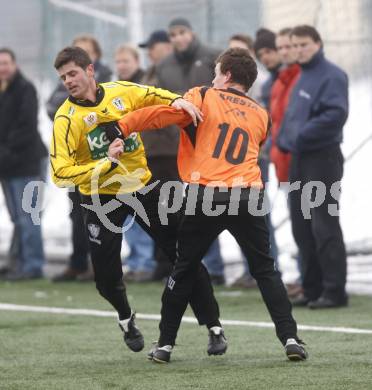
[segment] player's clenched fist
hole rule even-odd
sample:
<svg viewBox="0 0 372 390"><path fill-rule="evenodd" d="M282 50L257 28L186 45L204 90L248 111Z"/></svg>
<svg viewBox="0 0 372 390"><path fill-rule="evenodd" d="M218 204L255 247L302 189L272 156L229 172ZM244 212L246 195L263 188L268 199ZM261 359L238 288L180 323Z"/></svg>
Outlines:
<svg viewBox="0 0 372 390"><path fill-rule="evenodd" d="M124 149L124 142L122 139L116 138L110 145L108 151L108 156L111 158L119 159L120 155L123 153Z"/></svg>

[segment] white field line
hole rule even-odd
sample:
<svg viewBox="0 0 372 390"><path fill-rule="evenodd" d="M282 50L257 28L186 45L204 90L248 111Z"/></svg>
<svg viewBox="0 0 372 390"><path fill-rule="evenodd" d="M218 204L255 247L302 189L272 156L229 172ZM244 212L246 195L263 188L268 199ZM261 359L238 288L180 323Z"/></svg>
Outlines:
<svg viewBox="0 0 372 390"><path fill-rule="evenodd" d="M85 309L75 309L52 307L34 306L0 303L0 310L7 311L42 313L56 314L75 315L101 317L117 317L116 312ZM340 333L355 334L368 334L372 335L372 329L365 329L342 327L320 326L302 325L298 325L298 330ZM221 320L222 324L226 325L237 326L263 328L272 328L275 326L270 322L243 321L239 320ZM145 314L137 313L136 316L139 319L160 321L160 315L156 314ZM183 322L197 324L196 318L184 316L182 320Z"/></svg>

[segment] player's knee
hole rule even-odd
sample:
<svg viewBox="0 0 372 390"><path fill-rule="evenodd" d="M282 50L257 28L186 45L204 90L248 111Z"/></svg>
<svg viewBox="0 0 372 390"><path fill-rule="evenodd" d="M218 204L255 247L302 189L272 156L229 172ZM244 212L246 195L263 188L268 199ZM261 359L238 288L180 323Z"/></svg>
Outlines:
<svg viewBox="0 0 372 390"><path fill-rule="evenodd" d="M165 304L173 304L177 305L178 302L182 300L187 299L187 291L182 291L184 290L177 288L174 284L174 288L170 288L169 282L168 280L168 285L164 290L162 296L162 303Z"/></svg>
<svg viewBox="0 0 372 390"><path fill-rule="evenodd" d="M102 297L106 298L112 296L112 294L116 293L119 291L125 291L125 286L122 278L118 279L119 280L114 280L106 278L100 278L96 279L96 288Z"/></svg>
<svg viewBox="0 0 372 390"><path fill-rule="evenodd" d="M262 264L258 267L250 267L250 272L252 277L257 280L260 279L270 277L274 275L279 271L276 271L274 266L274 262L272 261L273 262L269 262L266 264Z"/></svg>

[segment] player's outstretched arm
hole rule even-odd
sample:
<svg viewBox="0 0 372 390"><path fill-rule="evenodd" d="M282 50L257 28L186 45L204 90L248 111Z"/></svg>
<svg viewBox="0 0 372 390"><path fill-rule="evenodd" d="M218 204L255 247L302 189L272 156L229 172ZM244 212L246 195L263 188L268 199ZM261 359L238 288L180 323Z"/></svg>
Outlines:
<svg viewBox="0 0 372 390"><path fill-rule="evenodd" d="M180 126L181 128L185 127L191 123L192 119L188 113L183 110L176 109L176 108L164 105L156 105L140 109L127 114L117 122L101 123L100 125L105 128L107 134L116 134L115 138L117 138L120 131L125 139L127 137L132 133L158 129L174 124Z"/></svg>

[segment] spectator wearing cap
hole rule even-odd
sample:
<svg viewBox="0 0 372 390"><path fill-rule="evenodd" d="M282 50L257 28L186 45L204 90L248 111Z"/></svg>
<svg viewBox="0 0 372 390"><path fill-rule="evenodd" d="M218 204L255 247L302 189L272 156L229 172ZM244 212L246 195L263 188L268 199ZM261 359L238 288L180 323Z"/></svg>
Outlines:
<svg viewBox="0 0 372 390"><path fill-rule="evenodd" d="M138 282L143 282L155 279L160 279L163 275L159 274L161 268L166 268L170 267L168 259L162 252L160 248L155 247L153 240L142 229L136 222L125 234L125 238L129 247L130 252L126 259L129 271L125 275L126 280L130 280ZM173 51L172 46L170 43L168 35L165 30L155 30L146 41L139 44L138 46L147 50L147 54L150 62L150 66L148 70L144 72L140 81L141 84L157 86L156 71L156 66L167 56ZM149 166L160 166L167 170L166 163L162 158L163 148L161 140L162 134L153 132L146 132L141 135L144 145ZM161 179L163 176L156 171L152 171L153 180ZM160 266L156 267L155 257L159 262Z"/></svg>
<svg viewBox="0 0 372 390"><path fill-rule="evenodd" d="M219 50L208 47L200 42L193 29L189 21L183 18L176 18L171 21L168 27L168 35L174 51L168 56L158 65L156 74L158 81L158 86L173 91L182 95L188 90L196 86L210 86L214 76L215 61L221 50ZM167 130L162 132L162 138L158 142L158 148L161 149L157 153L158 158L155 160L150 157L149 166L151 170L156 178L161 178L165 181L172 180L180 180L178 176L177 159L177 154L179 138L179 129L175 126L171 126ZM224 283L224 267L217 239L212 245L204 260L213 282L216 284L220 284Z"/></svg>
<svg viewBox="0 0 372 390"><path fill-rule="evenodd" d="M137 50L133 47L129 45L120 45L115 52L115 67L117 75L118 80L132 82L136 83L140 83L144 75L144 71L140 68L139 54Z"/></svg>
<svg viewBox="0 0 372 390"><path fill-rule="evenodd" d="M256 39L254 43L254 50L257 58L260 62L267 70L271 75L263 86L262 91L262 102L267 109L269 109L270 98L271 90L272 86L278 75L279 70L281 66L280 58L276 48L276 34L273 32L265 28L260 28L256 33Z"/></svg>
<svg viewBox="0 0 372 390"><path fill-rule="evenodd" d="M257 58L269 73L269 78L262 84L262 104L270 111L270 104L271 92L273 84L277 78L281 65L280 57L276 48L276 34L270 30L265 28L261 28L256 33L256 38L254 44L254 50ZM268 183L269 177L269 167L270 159L269 155L270 147L270 138L262 147L259 160L263 181ZM273 227L271 221L270 215L268 215L268 225L270 232L271 253L277 264L278 251Z"/></svg>
<svg viewBox="0 0 372 390"><path fill-rule="evenodd" d="M142 84L149 85L157 86L158 84L156 76L156 66L166 57L172 53L173 49L169 39L168 34L165 30L155 30L149 37L146 41L137 45L141 48L147 49L147 54L151 65L150 66L145 73L141 81ZM144 133L141 137L143 138Z"/></svg>

